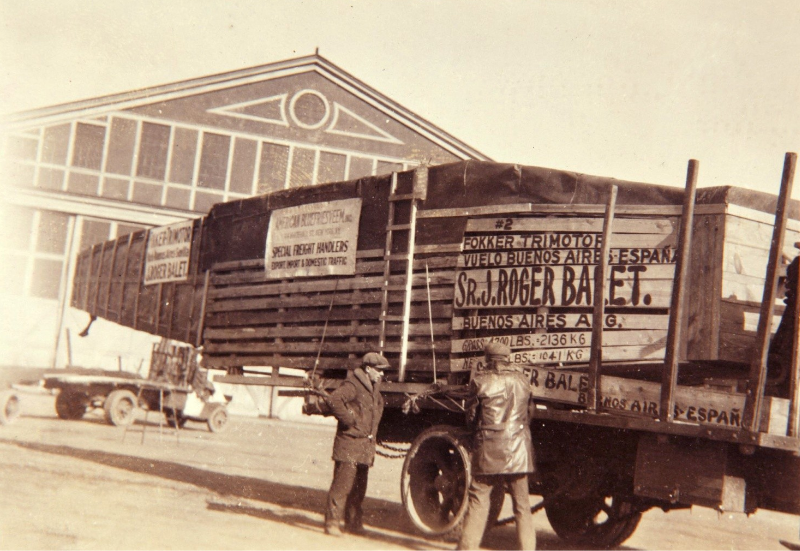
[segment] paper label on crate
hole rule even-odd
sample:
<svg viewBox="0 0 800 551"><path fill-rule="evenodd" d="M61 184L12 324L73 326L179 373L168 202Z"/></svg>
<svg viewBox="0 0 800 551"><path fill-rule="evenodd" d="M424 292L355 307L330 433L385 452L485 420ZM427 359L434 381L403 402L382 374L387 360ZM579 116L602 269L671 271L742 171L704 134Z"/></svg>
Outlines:
<svg viewBox="0 0 800 551"><path fill-rule="evenodd" d="M351 275L355 273L356 252L362 200L357 198L309 204L274 210L271 215L266 242L265 267L267 277L273 279L331 275Z"/></svg>
<svg viewBox="0 0 800 551"><path fill-rule="evenodd" d="M188 277L190 260L193 229L193 220L188 220L170 225L151 229L148 238L145 262L144 277L144 284L148 285L166 282L181 281L186 281Z"/></svg>

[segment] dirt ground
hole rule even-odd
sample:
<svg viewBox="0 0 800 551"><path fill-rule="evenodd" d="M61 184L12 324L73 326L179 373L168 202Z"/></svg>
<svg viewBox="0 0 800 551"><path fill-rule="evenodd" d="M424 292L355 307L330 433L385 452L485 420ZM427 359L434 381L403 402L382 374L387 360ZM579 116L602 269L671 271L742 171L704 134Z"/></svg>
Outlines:
<svg viewBox="0 0 800 551"><path fill-rule="evenodd" d="M82 421L62 421L55 417L52 396L21 393L23 417L14 424L0 427L0 549L453 549L453 543L419 537L404 514L398 491L402 460L379 458L372 470L365 510L367 532L364 537L348 535L338 539L323 534L322 512L332 469L330 454L333 437L332 427L250 418L232 417L228 432L212 435L203 424L190 423L179 433L160 425L154 412L127 430L106 425L99 413L89 413ZM708 509L696 508L690 511L647 512L635 534L625 543L623 549L783 549L778 540L798 541L798 518L761 510L748 518L743 515L720 515ZM539 549L568 549L551 531L543 513L534 515ZM515 548L514 525L493 529L485 542L491 550Z"/></svg>

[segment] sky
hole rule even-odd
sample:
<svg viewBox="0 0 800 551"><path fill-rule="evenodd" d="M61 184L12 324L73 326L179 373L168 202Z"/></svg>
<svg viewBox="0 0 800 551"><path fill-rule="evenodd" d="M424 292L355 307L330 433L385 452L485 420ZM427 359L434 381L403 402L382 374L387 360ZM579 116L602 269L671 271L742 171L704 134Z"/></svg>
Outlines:
<svg viewBox="0 0 800 551"><path fill-rule="evenodd" d="M684 187L688 159L699 160L699 186L735 185L777 194L786 151L800 151L800 3L795 0L653 0L649 1L431 0L319 0L170 0L0 0L0 115L215 74L311 54L318 48L321 55L368 85L495 160ZM800 199L800 182L792 196Z"/></svg>

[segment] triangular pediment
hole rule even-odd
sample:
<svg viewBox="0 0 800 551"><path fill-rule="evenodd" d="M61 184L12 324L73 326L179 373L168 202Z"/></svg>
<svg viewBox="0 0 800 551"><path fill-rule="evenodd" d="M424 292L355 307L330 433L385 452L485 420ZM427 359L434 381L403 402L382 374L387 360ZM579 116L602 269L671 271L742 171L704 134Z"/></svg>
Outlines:
<svg viewBox="0 0 800 551"><path fill-rule="evenodd" d="M288 94L284 93L279 95L236 103L206 110L211 113L268 123L284 126L290 126L286 116L285 104Z"/></svg>
<svg viewBox="0 0 800 551"><path fill-rule="evenodd" d="M302 89L291 94L287 92L272 96L208 108L206 111L213 114L242 119L310 130L320 130L325 133L334 134L347 137L396 144L404 144L402 140L360 116L337 101L328 98L324 93L310 89Z"/></svg>

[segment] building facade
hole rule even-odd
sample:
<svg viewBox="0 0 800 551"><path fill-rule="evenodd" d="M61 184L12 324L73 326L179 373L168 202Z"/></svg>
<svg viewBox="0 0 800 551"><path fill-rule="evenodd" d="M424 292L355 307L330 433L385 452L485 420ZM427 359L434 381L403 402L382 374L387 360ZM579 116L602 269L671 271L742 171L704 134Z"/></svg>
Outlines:
<svg viewBox="0 0 800 551"><path fill-rule="evenodd" d="M4 121L1 182L4 197L0 239L0 270L3 275L0 305L4 311L0 341L4 364L43 367L72 365L132 370L148 361L154 337L97 320L88 339L78 337L89 316L68 306L76 254L91 245L135 231L204 215L213 204L278 190L404 170L423 163L432 164L487 157L399 105L320 56L316 55L120 94L14 114Z"/></svg>

